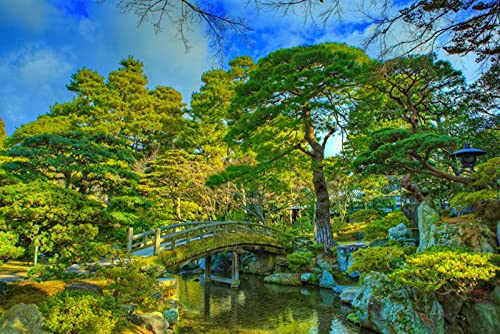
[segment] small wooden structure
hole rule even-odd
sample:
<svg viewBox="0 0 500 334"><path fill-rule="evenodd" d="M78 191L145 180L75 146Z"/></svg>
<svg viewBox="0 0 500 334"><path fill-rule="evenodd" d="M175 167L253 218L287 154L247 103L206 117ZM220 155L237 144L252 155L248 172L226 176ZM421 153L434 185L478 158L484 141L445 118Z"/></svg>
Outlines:
<svg viewBox="0 0 500 334"><path fill-rule="evenodd" d="M239 257L238 250L243 248L250 249L262 249L273 252L280 252L284 249L280 243L278 237L281 230L261 224L237 221L231 222L223 222L205 221L203 222L189 222L165 226L134 235L133 228L129 228L128 235L127 250L132 253L150 248L152 248L152 254L147 254L152 256L160 254L162 250L171 250L182 245L188 245L195 241L201 241L207 238L214 238L231 233L256 234L262 236L270 237L276 241L272 243L267 242L242 243L229 246L225 245L218 247L207 249L201 253L181 260L175 264L179 266L185 263L200 258L205 257L206 261L205 282L216 281L228 283L235 288L239 287ZM211 275L211 255L223 251L232 251L232 274L230 279Z"/></svg>

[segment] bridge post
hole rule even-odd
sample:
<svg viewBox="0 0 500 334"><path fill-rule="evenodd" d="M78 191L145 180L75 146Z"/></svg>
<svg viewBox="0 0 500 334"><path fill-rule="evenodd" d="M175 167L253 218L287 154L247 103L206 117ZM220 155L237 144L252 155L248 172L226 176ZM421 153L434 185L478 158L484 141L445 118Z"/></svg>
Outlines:
<svg viewBox="0 0 500 334"><path fill-rule="evenodd" d="M160 228L156 228L155 231L154 248L154 255L158 255L160 251L161 234L161 230Z"/></svg>
<svg viewBox="0 0 500 334"><path fill-rule="evenodd" d="M210 277L211 275L211 267L212 263L211 259L211 255L210 255L206 257L205 258L205 265L204 282L206 283L210 283L211 279Z"/></svg>
<svg viewBox="0 0 500 334"><path fill-rule="evenodd" d="M232 273L231 288L239 288L240 283L239 276L239 255L234 249L232 252Z"/></svg>
<svg viewBox="0 0 500 334"><path fill-rule="evenodd" d="M128 232L128 238L127 247L127 251L130 252L132 251L133 235L133 228L131 227L129 227Z"/></svg>

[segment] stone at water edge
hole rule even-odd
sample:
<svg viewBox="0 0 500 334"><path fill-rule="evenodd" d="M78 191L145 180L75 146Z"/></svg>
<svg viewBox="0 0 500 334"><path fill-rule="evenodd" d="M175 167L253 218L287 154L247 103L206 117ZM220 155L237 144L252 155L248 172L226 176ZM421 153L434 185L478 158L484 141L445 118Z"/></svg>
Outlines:
<svg viewBox="0 0 500 334"><path fill-rule="evenodd" d="M371 272L364 277L363 284L352 302L352 305L357 315L361 325L380 333L395 334L444 334L444 321L443 310L433 293L421 296L415 291L408 287L402 287L394 285L385 274L377 272ZM414 296L418 296L418 300L414 300Z"/></svg>
<svg viewBox="0 0 500 334"><path fill-rule="evenodd" d="M264 282L266 283L270 283L282 285L298 286L302 285L302 283L300 279L300 274L290 273L277 273L264 277Z"/></svg>
<svg viewBox="0 0 500 334"><path fill-rule="evenodd" d="M156 334L163 334L168 333L169 324L164 318L162 312L154 312L150 313L135 313L130 316L131 321L135 324L151 331Z"/></svg>
<svg viewBox="0 0 500 334"><path fill-rule="evenodd" d="M13 306L7 310L4 314L0 316L0 334L46 334L47 332L43 330L43 317L36 305L20 303Z"/></svg>
<svg viewBox="0 0 500 334"><path fill-rule="evenodd" d="M333 289L337 284L332 274L328 271L324 270L321 275L320 278L319 282L319 286L323 288L328 288Z"/></svg>
<svg viewBox="0 0 500 334"><path fill-rule="evenodd" d="M356 286L347 286L349 287L345 287L340 294L341 303L350 305L353 303L352 302L359 292L360 290L360 288Z"/></svg>
<svg viewBox="0 0 500 334"><path fill-rule="evenodd" d="M338 246L337 249L337 254L339 269L343 272L347 271L353 263L352 257L352 253L353 253L359 249L363 248L367 248L367 245L364 243L356 243L354 244Z"/></svg>

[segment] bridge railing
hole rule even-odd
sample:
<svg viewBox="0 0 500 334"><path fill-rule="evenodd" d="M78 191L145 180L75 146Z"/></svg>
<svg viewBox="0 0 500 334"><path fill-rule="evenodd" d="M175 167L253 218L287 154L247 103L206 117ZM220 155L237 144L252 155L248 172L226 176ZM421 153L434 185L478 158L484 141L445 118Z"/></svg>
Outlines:
<svg viewBox="0 0 500 334"><path fill-rule="evenodd" d="M255 234L277 238L281 230L257 223L242 222L238 221L222 222L204 221L206 222L192 222L170 225L159 228L134 235L132 228L129 228L127 250L131 252L150 247L153 247L154 255L158 255L161 250L174 248L181 245L187 245L193 241L230 233L236 233Z"/></svg>

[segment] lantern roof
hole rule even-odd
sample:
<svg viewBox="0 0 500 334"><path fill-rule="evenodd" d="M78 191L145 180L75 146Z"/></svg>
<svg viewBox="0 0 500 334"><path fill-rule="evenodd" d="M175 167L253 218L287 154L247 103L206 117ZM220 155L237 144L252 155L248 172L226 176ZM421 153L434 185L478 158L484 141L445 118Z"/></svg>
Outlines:
<svg viewBox="0 0 500 334"><path fill-rule="evenodd" d="M464 144L464 148L455 152L451 153L450 155L457 157L463 156L463 155L467 154L476 155L474 156L483 155L487 153L487 152L484 151L476 148L470 147L470 144Z"/></svg>

